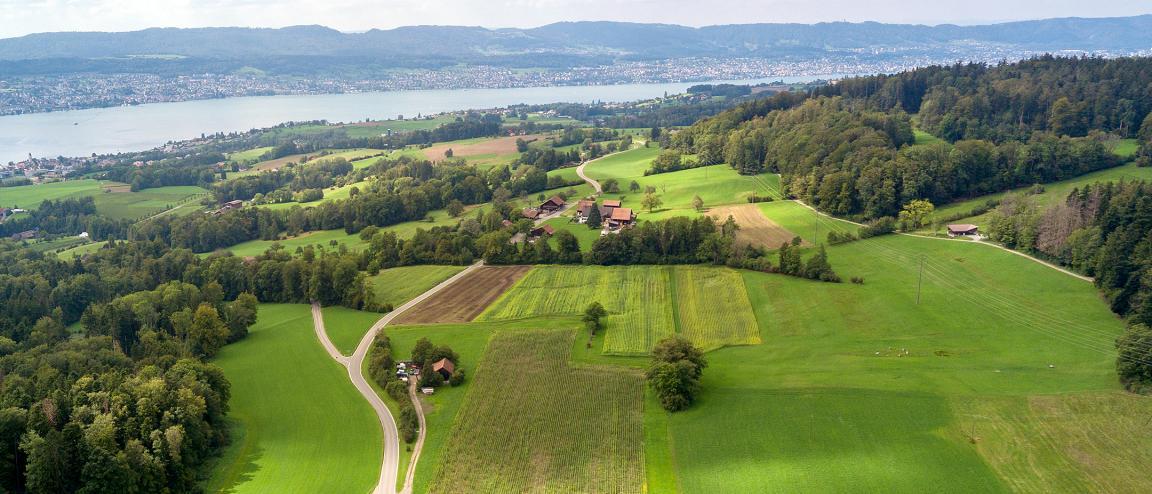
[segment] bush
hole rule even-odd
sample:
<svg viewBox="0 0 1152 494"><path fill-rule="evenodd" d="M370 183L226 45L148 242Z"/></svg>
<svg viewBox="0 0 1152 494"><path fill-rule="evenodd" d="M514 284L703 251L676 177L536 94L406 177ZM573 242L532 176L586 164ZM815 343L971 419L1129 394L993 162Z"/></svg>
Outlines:
<svg viewBox="0 0 1152 494"><path fill-rule="evenodd" d="M387 394L398 402L403 403L408 402L408 386L405 382L395 379L387 383L384 388Z"/></svg>
<svg viewBox="0 0 1152 494"><path fill-rule="evenodd" d="M465 379L465 373L461 368L452 373L449 380L449 384L452 386L458 386L464 383Z"/></svg>
<svg viewBox="0 0 1152 494"><path fill-rule="evenodd" d="M775 200L772 196L762 196L754 193L748 197L748 203L754 203L771 202Z"/></svg>
<svg viewBox="0 0 1152 494"><path fill-rule="evenodd" d="M827 242L831 245L835 245L847 243L858 240L858 238L853 234L849 232L844 232L830 231L827 236Z"/></svg>
<svg viewBox="0 0 1152 494"><path fill-rule="evenodd" d="M874 220L865 227L860 230L859 234L859 238L864 239L889 234L895 231L897 222L895 218L889 216L885 216Z"/></svg>

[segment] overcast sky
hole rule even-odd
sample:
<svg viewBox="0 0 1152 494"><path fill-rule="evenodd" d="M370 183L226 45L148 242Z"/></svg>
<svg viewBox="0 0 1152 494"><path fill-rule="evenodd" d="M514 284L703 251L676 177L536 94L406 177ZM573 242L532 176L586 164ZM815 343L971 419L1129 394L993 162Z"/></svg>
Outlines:
<svg viewBox="0 0 1152 494"><path fill-rule="evenodd" d="M1076 16L1087 17L1127 16L1152 13L1152 0L703 0L12 0L0 0L0 37L13 37L35 32L62 31L123 31L157 27L247 26L254 27L276 27L305 24L320 24L344 31L426 24L501 27L532 27L559 21L604 20L671 23L694 26L717 24L764 22L878 21L883 22L937 24L943 23L980 24L1013 20Z"/></svg>

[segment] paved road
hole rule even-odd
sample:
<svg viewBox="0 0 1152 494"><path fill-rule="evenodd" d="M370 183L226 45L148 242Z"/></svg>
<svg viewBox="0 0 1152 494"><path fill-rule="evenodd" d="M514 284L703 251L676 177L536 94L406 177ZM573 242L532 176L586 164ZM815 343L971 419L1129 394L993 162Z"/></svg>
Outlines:
<svg viewBox="0 0 1152 494"><path fill-rule="evenodd" d="M378 416L384 435L384 453L379 480L372 492L376 494L391 494L396 492L395 487L398 479L399 459L399 439L396 421L383 401L371 386L361 371L365 359L377 332L391 322L394 318L438 292L483 265L482 261L474 264L452 277L381 317L366 333L351 356L343 356L329 338L325 328L319 304L313 302L312 309L315 331L320 342L330 356L348 370L349 378L357 389L372 406ZM413 399L420 414L421 431L417 445L414 450L402 493L411 493L414 470L424 438L424 418L418 400Z"/></svg>
<svg viewBox="0 0 1152 494"><path fill-rule="evenodd" d="M576 172L578 176L594 188L596 194L598 195L603 192L601 186L599 182L586 176L584 172L587 165L592 162L597 160L592 160L583 163L576 168Z"/></svg>

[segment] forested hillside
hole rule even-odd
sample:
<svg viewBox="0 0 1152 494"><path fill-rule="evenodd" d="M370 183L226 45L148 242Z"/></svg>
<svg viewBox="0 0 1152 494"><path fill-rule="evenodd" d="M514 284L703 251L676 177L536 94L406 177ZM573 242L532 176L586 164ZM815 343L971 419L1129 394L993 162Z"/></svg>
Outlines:
<svg viewBox="0 0 1152 494"><path fill-rule="evenodd" d="M1141 160L1147 153L1147 137L1152 131L1152 91L1152 61L1146 59L1043 58L993 67L977 64L926 68L896 75L850 79L815 91L805 99L791 93L747 104L696 124L676 135L672 143L686 153L698 153L702 164L725 162L742 173L779 172L787 193L828 212L868 219L895 215L904 203L917 198L940 203L1025 185L1055 181L1118 165L1120 160L1109 151L1108 141L1142 135ZM914 126L946 141L915 146Z"/></svg>

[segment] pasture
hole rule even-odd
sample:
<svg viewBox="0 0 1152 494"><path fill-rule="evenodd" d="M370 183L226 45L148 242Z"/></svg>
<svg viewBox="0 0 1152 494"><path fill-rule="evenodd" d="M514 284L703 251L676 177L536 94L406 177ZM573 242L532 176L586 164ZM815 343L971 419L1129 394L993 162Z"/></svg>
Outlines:
<svg viewBox="0 0 1152 494"><path fill-rule="evenodd" d="M231 251L235 255L243 257L248 256L258 256L277 243L283 248L293 252L298 248L310 245L319 248L336 249L342 246L353 251L359 251L366 246L367 242L361 239L359 234L347 234L343 229L306 232L296 236L278 240L252 240L219 250ZM455 225L461 218L453 218L441 209L429 213L429 220L411 221L385 227L379 227L379 231L389 231L394 233L400 238L411 238L418 229L429 230L434 227Z"/></svg>
<svg viewBox="0 0 1152 494"><path fill-rule="evenodd" d="M746 491L844 492L849 491L922 492L926 484L941 492L1002 492L1016 489L1050 491L1145 491L1149 480L1124 467L1146 462L1152 436L1128 417L1152 412L1152 402L1119 394L1115 378L1113 340L1123 326L1100 301L1092 285L1003 251L975 243L899 236L887 236L828 248L832 265L843 277L862 276L866 284L829 284L753 272L741 272L766 345L730 347L711 352L698 404L686 412L667 415L678 480L685 492ZM926 259L920 304L915 303L919 259Z"/></svg>
<svg viewBox="0 0 1152 494"><path fill-rule="evenodd" d="M463 270L464 266L447 266L423 265L421 266L405 266L381 270L377 275L370 278L374 288L377 303L398 307Z"/></svg>
<svg viewBox="0 0 1152 494"><path fill-rule="evenodd" d="M678 333L704 348L712 349L727 345L740 345L760 342L755 318L743 292L743 283L733 270L697 266L631 266L611 267L589 266L542 266L534 269L479 317L476 321L522 320L540 317L568 317L581 315L591 302L600 302L607 311L602 348L604 354L627 355L645 354L660 340ZM715 321L725 321L724 327Z"/></svg>
<svg viewBox="0 0 1152 494"><path fill-rule="evenodd" d="M101 241L97 242L87 242L60 252L58 255L61 259L71 260L77 257L82 257L87 254L96 252L107 244L107 241Z"/></svg>
<svg viewBox="0 0 1152 494"><path fill-rule="evenodd" d="M427 492L580 492L593 493L642 492L644 479L643 416L644 381L638 372L610 368L585 366L572 368L566 362L573 335L568 331L500 333L493 337L475 373L443 449L451 455L450 461L441 461ZM597 397L593 399L576 399L572 397Z"/></svg>
<svg viewBox="0 0 1152 494"><path fill-rule="evenodd" d="M1133 162L1120 166L1090 173L1067 180L1044 184L1044 193L1027 195L1028 199L1042 208L1055 202L1064 200L1073 189L1100 182L1110 182L1142 180L1152 180L1152 168L1139 168ZM990 201L997 201L1009 194L1026 195L1031 187L1023 187L1004 193L996 193L956 202L937 207L934 218L942 218L971 212L974 208L985 205ZM955 221L957 223L973 223L984 227L989 215L985 214L974 215Z"/></svg>
<svg viewBox="0 0 1152 494"><path fill-rule="evenodd" d="M603 184L607 179L616 179L619 183L620 193L604 193L602 198L623 200L625 207L632 207L642 219L657 220L675 216L694 216L699 214L692 206L693 197L699 195L707 207L746 203L748 196L752 194L777 196L779 188L779 177L768 173L752 176L741 175L726 165L715 165L647 176L643 175L653 159L659 154L660 149L654 148L638 148L615 154L588 164L585 169L585 174ZM663 204L650 213L640 205L645 187L654 187ZM642 187L640 192L629 192L629 184L634 180Z"/></svg>
<svg viewBox="0 0 1152 494"><path fill-rule="evenodd" d="M498 297L531 269L531 266L485 266L469 273L444 289L396 317L395 325L416 324L466 322L470 321L483 311Z"/></svg>
<svg viewBox="0 0 1152 494"><path fill-rule="evenodd" d="M206 189L195 186L168 186L140 190L135 192L117 192L101 193L94 196L97 211L102 215L117 219L139 219L165 211L176 206L190 201L194 201L197 197L209 193ZM199 204L194 204L188 211L197 209Z"/></svg>
<svg viewBox="0 0 1152 494"><path fill-rule="evenodd" d="M214 363L220 366L231 383L230 417L233 421L234 440L216 461L203 489L210 492L253 493L367 492L374 486L379 474L382 451L382 435L375 413L350 383L343 368L328 356L316 339L308 305L263 305L259 309L258 320L246 338L223 348Z"/></svg>
<svg viewBox="0 0 1152 494"><path fill-rule="evenodd" d="M322 307L322 314L326 332L337 349L344 355L351 355L360 341L368 330L384 314L355 310L340 306Z"/></svg>
<svg viewBox="0 0 1152 494"><path fill-rule="evenodd" d="M101 194L102 186L110 182L99 181L92 179L82 179L40 184L0 188L0 207L19 208L35 211L44 200L54 200L69 197L95 196Z"/></svg>
<svg viewBox="0 0 1152 494"><path fill-rule="evenodd" d="M0 188L0 207L17 207L35 211L43 201L92 196L99 214L115 219L135 219L158 213L176 205L193 199L199 195L207 193L205 189L194 186L175 186L152 188L131 192L126 185L117 182L101 181L90 179L82 179L42 184L13 187Z"/></svg>

